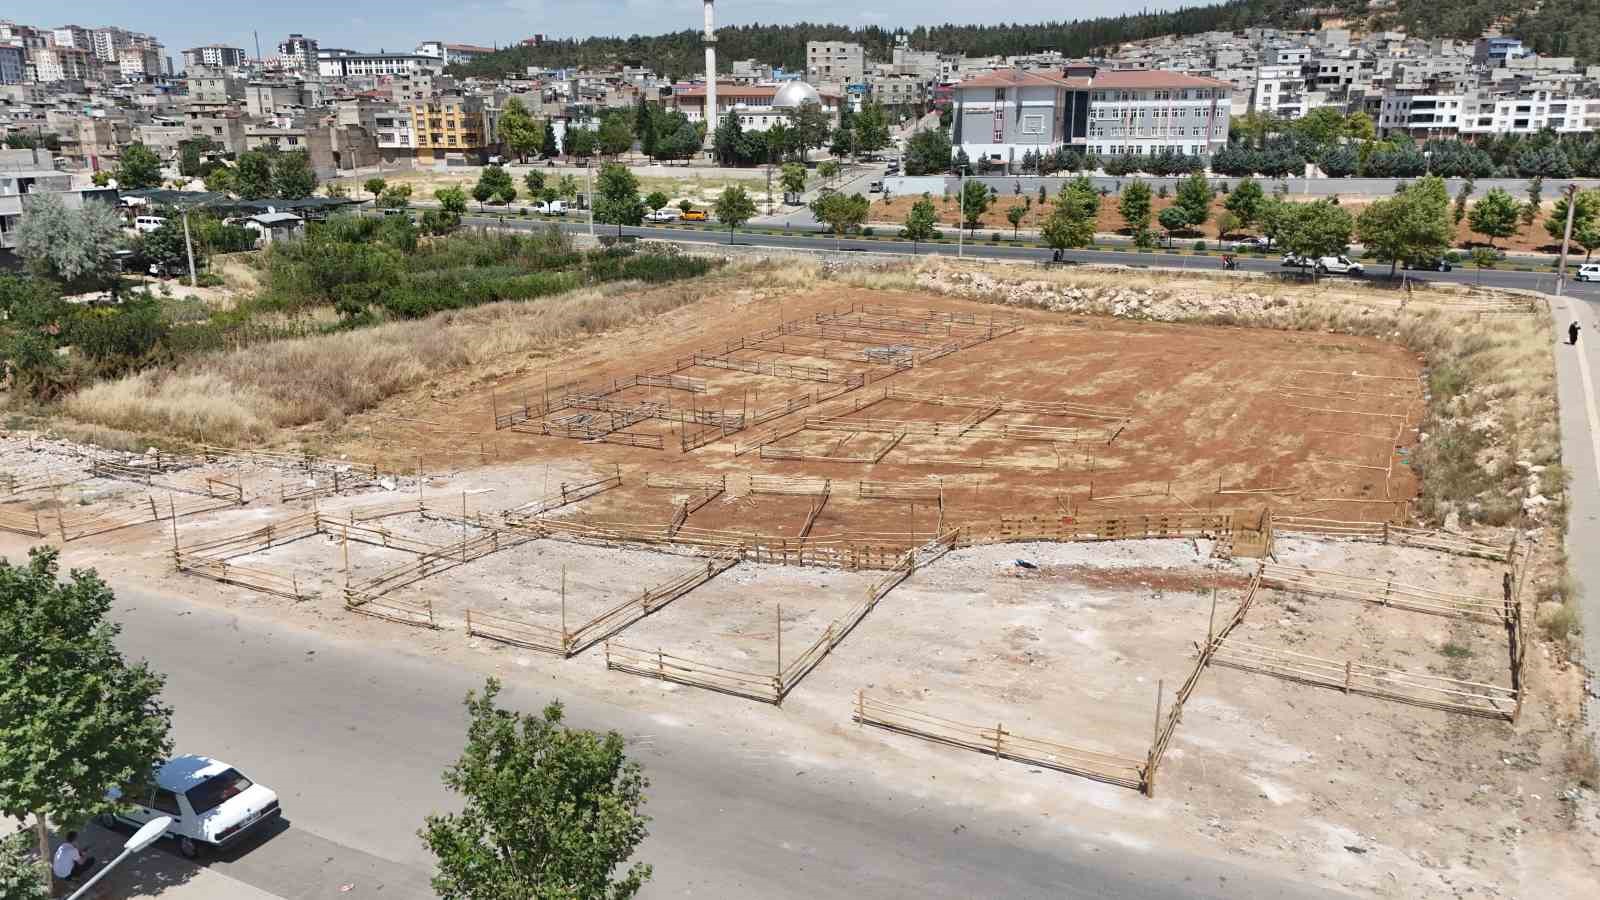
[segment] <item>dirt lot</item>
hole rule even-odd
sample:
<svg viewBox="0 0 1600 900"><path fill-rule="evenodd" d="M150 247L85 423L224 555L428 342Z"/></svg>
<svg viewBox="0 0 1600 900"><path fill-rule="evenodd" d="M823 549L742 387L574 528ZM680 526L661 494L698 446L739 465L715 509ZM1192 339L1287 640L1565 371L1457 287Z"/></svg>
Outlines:
<svg viewBox="0 0 1600 900"><path fill-rule="evenodd" d="M171 572L169 524L151 523L67 544L67 565L93 566L128 589L186 594L250 617L266 617L510 678L558 684L564 696L648 710L662 728L694 727L746 752L780 755L819 777L871 779L933 802L1004 810L1023 829L1108 836L1133 851L1158 845L1301 875L1312 884L1378 897L1585 896L1600 858L1600 825L1592 792L1575 788L1563 762L1566 735L1577 716L1581 674L1552 643L1535 643L1528 665L1532 695L1516 724L1354 695L1214 665L1203 672L1162 766L1155 796L851 723L860 691L965 722L1139 759L1150 745L1158 683L1168 704L1206 637L1215 589L1218 621L1237 607L1256 562L1216 559L1208 539L985 546L955 550L890 591L777 706L605 669L601 647L568 659L463 634L467 608L555 627L566 570L568 616L583 618L704 565L704 558L539 538L470 562L396 592L433 601L437 631L353 616L342 605L344 548L321 534L247 558L313 581L316 594L301 603ZM943 527L1010 514L1079 516L1147 510L1235 508L1378 520L1417 486L1402 457L1416 444L1420 364L1394 344L1315 331L1284 332L1009 309L933 295L830 285L799 291L753 288L688 307L557 354L509 362L501 376L457 372L350 421L325 458L381 459L389 482L316 502L330 516L420 496L434 515L492 516L617 472L623 484L555 511L564 523L621 522L666 527L695 491L649 482L649 474L726 477L725 489L684 519L683 526L779 537L867 531L923 541ZM663 438L660 450L493 429L492 415L542 399L546 387L660 371L700 350L718 354L744 334L853 304L970 315L969 339L994 315L1014 316L1023 328L902 369L864 352L938 346L928 333L874 328L864 313L830 336L813 329L728 355L753 364L881 374L873 383L685 453L680 423L650 418L623 430ZM741 563L625 628L616 641L752 672L776 667L779 605L786 662L853 606L883 574ZM1500 686L1510 684L1505 630L1346 601L1264 590L1232 640ZM1495 598L1505 565L1383 545L1280 539L1277 561ZM741 413L841 383L697 364L674 371L705 389L630 388L613 399ZM271 468L243 476L252 504L183 519L183 544L246 531L313 507L280 499L305 474ZM887 442L864 421L915 422L942 432L907 435L875 464L763 458L750 438L809 417L850 424L802 429L771 446L848 454L880 453ZM70 446L6 442L6 468L31 478L84 467ZM400 514L383 520L395 533L440 545L483 532L456 522ZM990 408L1001 399L1127 408L1127 419L1003 409ZM404 563L416 555L351 544L352 578ZM876 499L862 482L935 485L934 500ZM830 494L773 492L762 476L830 481ZM1261 305L1275 300L1198 280L1194 290ZM1038 442L1022 426L1098 432ZM30 540L0 533L0 555L20 557ZM930 402L929 394L981 399L991 406ZM1156 275L1119 278L1131 292Z"/></svg>
<svg viewBox="0 0 1600 900"><path fill-rule="evenodd" d="M716 354L753 331L857 303L978 315L986 324L995 309L926 295L834 289L774 299L738 296L690 316L671 315L556 359L532 361L522 376L469 384L399 404L414 409L352 419L359 441L340 449L362 459L394 446L417 446L427 468L464 466L483 460L623 474L623 486L596 508L658 525L669 521L673 507L645 487L646 473L728 475L731 497L743 495L740 478L757 475L834 479L837 500L861 481L946 483L944 523L986 520L1003 511L1049 513L1072 507L1086 514L1174 508L1274 507L1318 516L1336 510L1341 518L1385 519L1416 493L1416 481L1401 463L1389 470L1391 448L1403 455L1416 439L1419 361L1395 345L1358 337L1016 313L1021 329L905 370L850 357L903 343L919 349L944 338L884 331L868 339L784 338L785 349L737 350L735 360L829 370L837 380L865 373L879 381L780 419L683 453L681 424L649 418L624 430L660 440L659 450L492 429L491 416L561 391L565 383L594 384L663 370L704 384L703 394L653 387L629 388L607 398L627 408L650 403L739 415L838 384L678 363L698 351ZM771 429L829 416L949 424L975 413L969 406L935 406L885 399L885 389L912 394L1092 404L1131 410L1127 423L1070 416L994 411L970 436L910 434L876 464L763 458L761 452L738 452ZM735 509L715 504L691 518L691 524L790 534L806 514L781 503L752 503ZM882 434L802 431L773 445L860 455L884 449ZM905 503L863 502L850 518L857 531L904 531ZM1018 425L1077 430L1046 440L1006 436L1003 429ZM1223 489L1280 488L1282 494L1218 495L1219 478ZM584 412L585 422L606 418L605 413Z"/></svg>

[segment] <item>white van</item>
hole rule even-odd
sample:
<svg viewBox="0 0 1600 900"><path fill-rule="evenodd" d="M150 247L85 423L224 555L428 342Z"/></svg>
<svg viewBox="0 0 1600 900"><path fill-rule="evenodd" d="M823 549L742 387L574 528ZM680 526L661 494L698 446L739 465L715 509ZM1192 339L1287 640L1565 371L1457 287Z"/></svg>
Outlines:
<svg viewBox="0 0 1600 900"><path fill-rule="evenodd" d="M146 216L142 215L135 218L134 227L140 233L150 233L158 230L167 223L168 219L157 216Z"/></svg>

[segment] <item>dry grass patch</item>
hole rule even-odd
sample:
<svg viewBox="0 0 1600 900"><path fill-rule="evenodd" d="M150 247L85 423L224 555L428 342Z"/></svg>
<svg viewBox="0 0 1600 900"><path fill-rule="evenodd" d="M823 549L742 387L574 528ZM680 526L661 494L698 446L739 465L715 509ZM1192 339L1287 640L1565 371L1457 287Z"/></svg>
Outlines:
<svg viewBox="0 0 1600 900"><path fill-rule="evenodd" d="M649 288L625 281L530 301L496 303L412 321L395 322L349 332L273 342L190 360L174 370L146 372L87 388L65 402L65 412L79 422L134 433L191 441L230 444L270 440L276 430L321 422L334 423L447 372L514 355L550 349L583 336L612 330L695 302L734 283L723 274L704 281Z"/></svg>

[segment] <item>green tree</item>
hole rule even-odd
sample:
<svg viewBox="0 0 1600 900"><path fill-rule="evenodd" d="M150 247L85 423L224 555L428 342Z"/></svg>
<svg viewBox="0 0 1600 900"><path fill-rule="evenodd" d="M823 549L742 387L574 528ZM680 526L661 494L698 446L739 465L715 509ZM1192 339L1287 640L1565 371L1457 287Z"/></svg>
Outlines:
<svg viewBox="0 0 1600 900"><path fill-rule="evenodd" d="M1219 240L1223 239L1237 230L1241 226L1238 217L1230 211L1225 209L1217 214L1215 221Z"/></svg>
<svg viewBox="0 0 1600 900"><path fill-rule="evenodd" d="M1443 179L1430 175L1411 184L1400 194L1370 203L1356 220L1356 232L1363 245L1379 260L1391 262L1390 278L1394 277L1400 263L1409 260L1431 260L1442 256L1449 248L1453 229L1449 214L1450 200Z"/></svg>
<svg viewBox="0 0 1600 900"><path fill-rule="evenodd" d="M651 193L644 198L645 205L651 213L668 206L669 198L665 193L658 190Z"/></svg>
<svg viewBox="0 0 1600 900"><path fill-rule="evenodd" d="M1539 214L1542 204L1542 176L1535 176L1530 179L1527 191L1527 202L1521 210L1521 220L1524 227L1532 226Z"/></svg>
<svg viewBox="0 0 1600 900"><path fill-rule="evenodd" d="M1295 136L1311 158L1318 158L1328 149L1335 145L1347 134L1348 122L1344 113L1332 106L1321 106L1313 109L1292 123L1292 129Z"/></svg>
<svg viewBox="0 0 1600 900"><path fill-rule="evenodd" d="M980 223L981 217L987 210L992 202L990 191L981 181L970 180L963 183L960 196L962 221L971 236Z"/></svg>
<svg viewBox="0 0 1600 900"><path fill-rule="evenodd" d="M603 154L613 157L619 156L632 148L634 140L633 128L626 113L619 110L608 114L602 119L598 135L598 144Z"/></svg>
<svg viewBox="0 0 1600 900"><path fill-rule="evenodd" d="M530 196L536 197L542 193L545 187L546 178L544 173L537 169L530 169L524 176L524 184Z"/></svg>
<svg viewBox="0 0 1600 900"><path fill-rule="evenodd" d="M1252 178L1246 177L1239 182L1228 195L1223 206L1237 218L1239 228L1250 229L1259 222L1262 207L1265 201L1265 194L1259 183Z"/></svg>
<svg viewBox="0 0 1600 900"><path fill-rule="evenodd" d="M1470 227L1473 232L1488 238L1493 248L1497 239L1509 237L1516 233L1520 211L1518 202L1503 189L1494 188L1472 206L1468 216Z"/></svg>
<svg viewBox="0 0 1600 900"><path fill-rule="evenodd" d="M1315 260L1344 252L1350 241L1354 223L1348 212L1329 199L1309 203L1287 204L1283 217L1281 243L1286 251L1309 260Z"/></svg>
<svg viewBox="0 0 1600 900"><path fill-rule="evenodd" d="M386 187L380 194L375 203L376 207L386 209L402 209L408 206L410 198L413 192L412 186L408 184L397 184Z"/></svg>
<svg viewBox="0 0 1600 900"><path fill-rule="evenodd" d="M467 211L467 196L460 186L451 186L435 190L434 195L439 204L442 211L459 217Z"/></svg>
<svg viewBox="0 0 1600 900"><path fill-rule="evenodd" d="M1205 223L1210 217L1215 191L1203 172L1195 172L1179 183L1174 199L1173 208L1181 210L1188 226L1197 228Z"/></svg>
<svg viewBox="0 0 1600 900"><path fill-rule="evenodd" d="M48 820L74 827L116 805L105 796L110 789L147 783L154 769L171 751L170 730L171 710L160 702L162 678L141 662L129 666L116 648L117 625L107 620L115 596L93 570L73 571L67 581L58 581L57 550L37 548L20 567L0 559L0 664L0 816L34 819L41 864L50 860Z"/></svg>
<svg viewBox="0 0 1600 900"><path fill-rule="evenodd" d="M564 175L558 181L556 189L559 197L567 199L575 199L579 192L578 182L575 176L571 175Z"/></svg>
<svg viewBox="0 0 1600 900"><path fill-rule="evenodd" d="M1119 214L1135 239L1136 244L1143 246L1148 240L1148 233L1152 215L1152 192L1147 182L1139 179L1135 179L1124 185L1119 198L1118 205Z"/></svg>
<svg viewBox="0 0 1600 900"><path fill-rule="evenodd" d="M633 123L633 129L639 140L641 150L647 157L656 158L658 136L656 124L658 116L657 108L648 101L642 92L636 102Z"/></svg>
<svg viewBox="0 0 1600 900"><path fill-rule="evenodd" d="M713 208L716 218L730 228L730 244L732 243L735 230L750 220L756 214L755 205L742 186L729 186L723 190L714 203ZM666 201L663 196L663 206Z"/></svg>
<svg viewBox="0 0 1600 900"><path fill-rule="evenodd" d="M111 173L103 170L92 173L91 180L95 187L106 187L110 184L112 177Z"/></svg>
<svg viewBox="0 0 1600 900"><path fill-rule="evenodd" d="M162 184L161 162L157 154L141 142L133 142L123 149L115 174L119 189L126 190L135 190L157 188Z"/></svg>
<svg viewBox="0 0 1600 900"><path fill-rule="evenodd" d="M933 239L938 233L936 228L937 216L932 200L925 198L915 202L906 216L900 235L913 241L913 251L915 254L919 242Z"/></svg>
<svg viewBox="0 0 1600 900"><path fill-rule="evenodd" d="M617 225L617 235L621 237L623 226L638 226L642 221L644 209L638 193L639 186L637 178L624 166L612 163L601 168L596 187L596 197L593 204L593 214L595 221Z"/></svg>
<svg viewBox="0 0 1600 900"><path fill-rule="evenodd" d="M7 900L49 900L52 894L41 872L40 866L29 846L29 834L17 833L0 839L0 898Z"/></svg>
<svg viewBox="0 0 1600 900"><path fill-rule="evenodd" d="M502 143L509 152L516 155L519 161L525 162L529 154L536 151L542 142L543 133L538 124L529 113L526 107L518 97L512 97L507 100L498 120L498 130Z"/></svg>
<svg viewBox="0 0 1600 900"><path fill-rule="evenodd" d="M181 141L179 145L179 154L180 158L179 169L180 174L187 177L199 177L204 175L203 168L205 155L216 151L216 146L207 136L199 136L193 139Z"/></svg>
<svg viewBox="0 0 1600 900"><path fill-rule="evenodd" d="M817 174L825 181L830 181L839 175L842 170L842 166L838 161L832 160L825 160L817 165Z"/></svg>
<svg viewBox="0 0 1600 900"><path fill-rule="evenodd" d="M488 165L482 170L478 181L473 190L473 196L481 205L492 198L498 198L504 203L508 203L516 197L516 190L512 177L503 167L496 165Z"/></svg>
<svg viewBox="0 0 1600 900"><path fill-rule="evenodd" d="M544 123L543 133L540 146L540 154L546 158L553 158L559 154L560 148L555 132L553 123L547 118Z"/></svg>
<svg viewBox="0 0 1600 900"><path fill-rule="evenodd" d="M802 163L806 158L809 150L827 145L831 125L828 114L815 101L804 101L790 116L789 128L794 132L795 147L799 151Z"/></svg>
<svg viewBox="0 0 1600 900"><path fill-rule="evenodd" d="M1376 135L1376 128L1375 123L1371 116L1364 111L1357 111L1345 116L1344 135L1352 141L1361 142L1373 140Z"/></svg>
<svg viewBox="0 0 1600 900"><path fill-rule="evenodd" d="M1080 176L1070 181L1056 196L1051 213L1046 218L1041 229L1041 236L1048 247L1057 250L1088 246L1093 243L1099 206L1101 198L1086 178Z"/></svg>
<svg viewBox="0 0 1600 900"><path fill-rule="evenodd" d="M368 179L364 182L363 187L372 197L375 201L382 194L387 186L386 180L380 177L373 177Z"/></svg>
<svg viewBox="0 0 1600 900"><path fill-rule="evenodd" d="M272 192L272 159L268 152L263 150L253 150L240 154L237 160L234 179L236 192L243 199L251 200L268 198Z"/></svg>
<svg viewBox="0 0 1600 900"><path fill-rule="evenodd" d="M1475 186L1474 180L1469 177L1463 181L1462 185L1455 198L1452 211L1452 218L1455 226L1459 226L1466 218L1469 201Z"/></svg>
<svg viewBox="0 0 1600 900"><path fill-rule="evenodd" d="M849 196L835 192L825 192L809 206L816 219L828 225L834 234L838 243L842 245L842 238L844 234L865 222L870 210L870 202L862 195L858 193Z"/></svg>
<svg viewBox="0 0 1600 900"><path fill-rule="evenodd" d="M1019 228L1028 211L1029 207L1022 204L1017 204L1008 208L1006 212L1006 217L1008 222L1013 225L1013 235L1014 241L1018 236Z"/></svg>
<svg viewBox="0 0 1600 900"><path fill-rule="evenodd" d="M875 153L890 145L890 136L887 118L882 107L878 103L868 102L853 118L854 148L857 153Z"/></svg>
<svg viewBox="0 0 1600 900"><path fill-rule="evenodd" d="M1186 229L1189 225L1188 218L1182 209L1176 206L1170 206L1161 210L1158 216L1158 222L1166 232L1168 247L1172 245L1174 233Z"/></svg>
<svg viewBox="0 0 1600 900"><path fill-rule="evenodd" d="M481 694L471 691L466 700L469 717L466 744L460 759L443 773L444 784L462 799L462 812L428 816L419 834L437 861L433 891L452 900L623 900L634 897L653 872L648 864L636 862L621 871L647 833L648 817L640 812L648 782L637 763L628 759L622 737L566 727L562 705L551 702L538 717L495 706L501 683L490 678Z"/></svg>
<svg viewBox="0 0 1600 900"><path fill-rule="evenodd" d="M1595 249L1600 249L1600 189L1578 192L1575 203L1570 203L1565 195L1558 198L1544 226L1551 239L1559 244L1565 237L1569 206L1572 206L1572 243L1585 251L1585 262Z"/></svg>
<svg viewBox="0 0 1600 900"><path fill-rule="evenodd" d="M16 229L16 253L37 274L71 284L99 285L114 276L117 270L115 256L122 243L121 219L108 204L87 201L80 209L68 209L56 194L38 193L22 198L27 214Z"/></svg>
<svg viewBox="0 0 1600 900"><path fill-rule="evenodd" d="M279 152L272 161L272 193L275 197L287 199L298 199L313 196L318 181L310 163L309 153L305 151Z"/></svg>
<svg viewBox="0 0 1600 900"><path fill-rule="evenodd" d="M594 153L597 145L597 135L595 131L581 126L575 126L569 123L564 139L564 148L568 156L580 159L590 158Z"/></svg>
<svg viewBox="0 0 1600 900"><path fill-rule="evenodd" d="M804 192L808 174L806 168L798 163L788 163L783 165L780 171L780 186L785 193L800 194Z"/></svg>
<svg viewBox="0 0 1600 900"><path fill-rule="evenodd" d="M904 157L905 171L908 176L943 173L950 170L952 159L952 145L949 135L942 129L930 129L917 132L907 141Z"/></svg>

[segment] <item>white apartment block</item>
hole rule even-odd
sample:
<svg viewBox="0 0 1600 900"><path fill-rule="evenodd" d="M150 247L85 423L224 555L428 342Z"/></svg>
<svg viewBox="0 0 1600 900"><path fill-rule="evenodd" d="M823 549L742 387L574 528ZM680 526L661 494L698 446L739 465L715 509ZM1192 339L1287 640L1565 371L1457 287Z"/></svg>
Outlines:
<svg viewBox="0 0 1600 900"><path fill-rule="evenodd" d="M95 81L99 79L100 69L98 60L90 50L58 46L35 51L29 56L35 68L35 79L43 84L69 80Z"/></svg>
<svg viewBox="0 0 1600 900"><path fill-rule="evenodd" d="M117 66L124 79L139 80L159 77L162 73L162 62L160 54L157 50L128 48L118 50Z"/></svg>
<svg viewBox="0 0 1600 900"><path fill-rule="evenodd" d="M1068 78L1056 70L1027 71L1015 69L1001 69L965 80L953 87L952 143L974 161L985 160L1009 164L1018 162L1029 152L1050 152L1070 144L1081 143L1088 135L1090 78Z"/></svg>
<svg viewBox="0 0 1600 900"><path fill-rule="evenodd" d="M1600 98L1584 98L1544 91L1534 91L1522 95L1469 98L1465 103L1461 129L1463 134L1534 134L1548 127L1559 133L1600 132Z"/></svg>
<svg viewBox="0 0 1600 900"><path fill-rule="evenodd" d="M1386 95L1382 101L1376 123L1378 129L1384 133L1401 132L1423 139L1453 137L1460 132L1466 99L1460 95L1409 94L1405 95Z"/></svg>
<svg viewBox="0 0 1600 900"><path fill-rule="evenodd" d="M225 69L243 66L245 61L245 52L240 48L217 45L209 45L184 50L182 54L185 69L202 68L216 68Z"/></svg>
<svg viewBox="0 0 1600 900"><path fill-rule="evenodd" d="M1091 78L1088 150L1100 155L1149 155L1169 151L1207 158L1227 143L1231 109L1231 85L1214 79L1163 71L1104 71Z"/></svg>
<svg viewBox="0 0 1600 900"><path fill-rule="evenodd" d="M443 70L443 59L412 53L355 53L337 50L319 50L316 70L322 77L333 78L389 76L425 72L437 73Z"/></svg>

